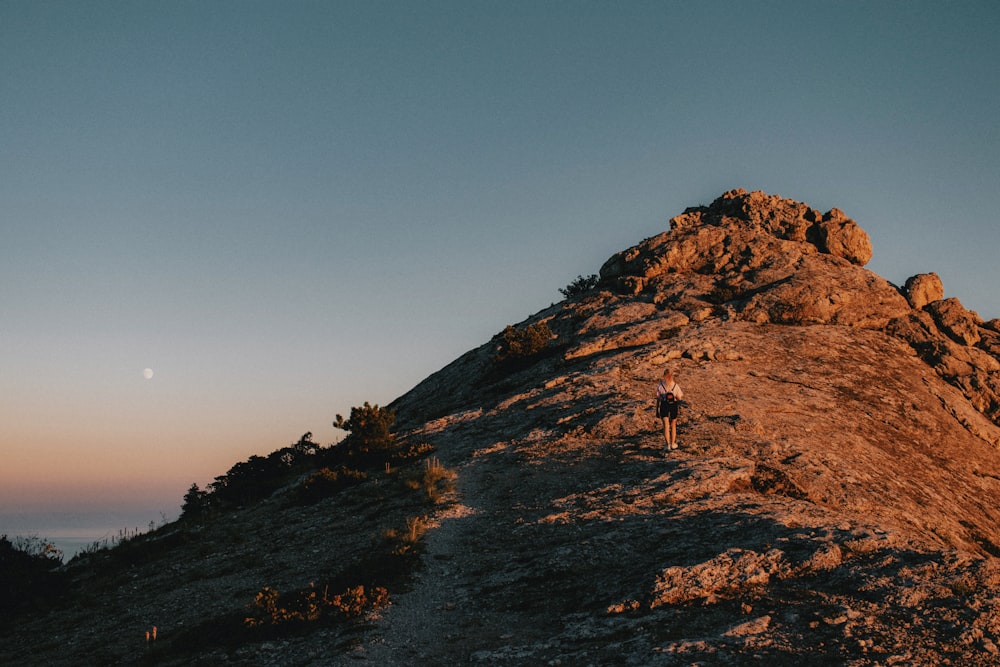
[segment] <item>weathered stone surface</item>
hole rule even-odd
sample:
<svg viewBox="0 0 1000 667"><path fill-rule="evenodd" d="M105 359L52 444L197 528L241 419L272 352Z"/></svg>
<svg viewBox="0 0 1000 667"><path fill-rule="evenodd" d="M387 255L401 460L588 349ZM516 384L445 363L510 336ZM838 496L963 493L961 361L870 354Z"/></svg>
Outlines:
<svg viewBox="0 0 1000 667"><path fill-rule="evenodd" d="M741 596L769 583L772 578L783 578L791 574L791 568L784 553L778 549L772 549L763 554L734 547L706 562L687 567L675 566L666 569L657 578L652 591L653 598L650 603L651 608L685 603L697 600L703 604L717 603L720 597Z"/></svg>
<svg viewBox="0 0 1000 667"><path fill-rule="evenodd" d="M888 282L871 272L826 255L805 255L794 272L785 279L762 291L752 290L753 294L738 310L740 317L751 321L790 324L839 324L869 328L882 328L892 319L906 314L910 310L906 302Z"/></svg>
<svg viewBox="0 0 1000 667"><path fill-rule="evenodd" d="M872 247L869 236L852 220L848 218L838 209L834 209L824 215L823 220L814 227L816 235L816 244L822 252L846 259L856 265L863 266L871 260L872 254Z"/></svg>
<svg viewBox="0 0 1000 667"><path fill-rule="evenodd" d="M434 639L449 628L467 638L477 656L519 664L592 661L650 663L653 647L671 646L692 660L732 665L749 645L765 661L793 660L781 646L827 654L817 646L864 631L866 645L837 651L837 661L864 664L869 654L904 653L920 665L937 662L942 654L958 651L962 661L978 665L978 649L948 637L954 622L983 630L983 638L998 639L989 619L999 610L984 582L1000 580L1000 572L989 554L1000 553L1000 486L999 430L894 334L854 327L758 324L712 318L701 323L687 322L669 339L588 356L542 362L516 391L469 423L466 410L421 436L464 464L460 486L463 502L477 512L430 535L428 560L438 572L387 614L381 642L363 652L373 660L425 655L430 662L464 657ZM686 395L678 453L660 459L661 433L651 414L653 387L666 362L674 368ZM650 327L657 317L678 321L673 310L652 311L610 294L601 309L592 303L577 330L596 337L627 326ZM730 361L710 356L665 359L665 349L714 350L724 345L739 354ZM924 327L929 340L941 336L930 314L914 310L914 327ZM951 611L957 591L976 597L960 622ZM467 409L491 402L470 389ZM419 386L398 404L404 410L425 391ZM453 368L450 381L464 383L467 375ZM627 649L613 641L623 633L631 638ZM434 612L452 600L454 612ZM566 303L566 317L581 306Z"/></svg>
<svg viewBox="0 0 1000 667"><path fill-rule="evenodd" d="M911 306L916 309L921 309L930 303L944 298L944 291L942 282L936 273L929 273L925 274L919 274L911 277L905 282L904 289L907 299Z"/></svg>
<svg viewBox="0 0 1000 667"><path fill-rule="evenodd" d="M812 324L832 323L878 329L910 309L897 290L875 274L859 269L872 257L869 237L858 225L836 208L823 215L805 204L762 193L737 190L725 194L709 206L689 209L670 221L671 229L611 257L601 269L602 279L622 293L632 295L651 293L655 302L686 311L690 317L702 310L689 303L694 297L725 308L730 316L761 323Z"/></svg>
<svg viewBox="0 0 1000 667"><path fill-rule="evenodd" d="M634 247L612 256L601 269L601 277L609 282L629 275L645 280L669 272L720 273L740 268L746 272L758 269L762 260L771 260L789 254L794 262L802 254L821 252L845 259L862 267L872 258L869 236L852 220L836 208L823 215L805 204L762 193L735 190L725 194L708 206L691 208L670 220L670 230L646 240Z"/></svg>
<svg viewBox="0 0 1000 667"><path fill-rule="evenodd" d="M932 302L925 307L935 320L942 331L955 341L963 345L975 345L980 339L979 326L982 322L976 314L965 309L957 298L948 299Z"/></svg>
<svg viewBox="0 0 1000 667"><path fill-rule="evenodd" d="M759 192L733 190L707 206L690 208L671 220L671 229L611 257L601 269L603 280L625 294L650 299L659 306L682 312L693 322L702 322L712 317L753 322L804 325L834 324L890 331L911 343L919 353L942 377L949 378L994 420L1000 419L1000 406L993 399L991 360L1000 353L1000 335L954 299L944 300L941 280L934 272L910 277L902 291L861 266L872 257L869 236L838 208L822 214L805 204ZM590 349L600 350L602 342L590 342ZM930 317L918 316L915 312L926 309ZM704 353L695 351L692 358L702 358ZM975 378L958 383L957 378Z"/></svg>

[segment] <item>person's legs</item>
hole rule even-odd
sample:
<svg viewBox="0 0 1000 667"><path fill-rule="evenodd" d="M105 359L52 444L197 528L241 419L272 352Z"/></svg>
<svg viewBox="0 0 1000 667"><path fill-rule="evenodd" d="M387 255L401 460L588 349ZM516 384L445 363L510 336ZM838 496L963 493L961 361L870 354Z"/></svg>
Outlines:
<svg viewBox="0 0 1000 667"><path fill-rule="evenodd" d="M670 436L669 441L671 449L677 449L678 445L677 444L676 428L677 422L677 418L672 418L669 420L670 424Z"/></svg>
<svg viewBox="0 0 1000 667"><path fill-rule="evenodd" d="M666 417L662 417L663 426L663 430L665 441L665 448L669 449L671 441L670 437L669 424L670 420Z"/></svg>

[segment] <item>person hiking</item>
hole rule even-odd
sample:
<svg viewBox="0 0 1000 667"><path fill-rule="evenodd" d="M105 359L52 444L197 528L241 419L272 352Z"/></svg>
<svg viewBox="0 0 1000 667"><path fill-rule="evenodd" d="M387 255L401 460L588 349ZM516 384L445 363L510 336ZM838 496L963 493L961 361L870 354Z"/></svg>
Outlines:
<svg viewBox="0 0 1000 667"><path fill-rule="evenodd" d="M656 388L657 407L656 411L657 417L662 418L666 451L678 449L676 427L680 401L683 397L683 392L675 380L672 370L666 369Z"/></svg>

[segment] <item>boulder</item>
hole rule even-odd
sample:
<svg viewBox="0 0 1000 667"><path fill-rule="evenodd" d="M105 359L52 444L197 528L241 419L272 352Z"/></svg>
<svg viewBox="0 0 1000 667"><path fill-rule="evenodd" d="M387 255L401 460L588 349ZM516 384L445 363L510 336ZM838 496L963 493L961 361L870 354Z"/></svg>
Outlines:
<svg viewBox="0 0 1000 667"><path fill-rule="evenodd" d="M837 209L831 209L815 227L815 244L822 252L846 259L856 265L863 266L869 262L873 253L869 235L854 222Z"/></svg>
<svg viewBox="0 0 1000 667"><path fill-rule="evenodd" d="M944 291L942 282L938 275L934 272L925 274L918 274L907 279L904 286L904 293L911 306L916 309L921 309L932 302L944 299Z"/></svg>

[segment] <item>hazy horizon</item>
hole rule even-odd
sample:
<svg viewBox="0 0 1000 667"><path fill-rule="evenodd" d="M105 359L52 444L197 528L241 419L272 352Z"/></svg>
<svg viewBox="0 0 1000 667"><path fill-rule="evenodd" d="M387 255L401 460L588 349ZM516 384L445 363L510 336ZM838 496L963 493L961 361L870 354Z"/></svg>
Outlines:
<svg viewBox="0 0 1000 667"><path fill-rule="evenodd" d="M666 229L668 218L734 188L759 189L823 209L841 208L871 235L875 255L868 267L898 285L914 273L938 272L947 292L987 319L1000 316L995 249L1000 246L995 199L1000 183L1000 72L1000 6L994 3L642 2L619 4L575 2L201 2L144 3L11 0L0 5L0 147L0 205L6 252L0 270L1 512L177 508L192 482L204 486L238 462L292 444L307 430L323 445L338 437L330 422L366 400L385 405L463 353L553 302L575 276L595 273L610 255Z"/></svg>
<svg viewBox="0 0 1000 667"><path fill-rule="evenodd" d="M0 535L12 540L19 538L36 538L52 544L63 552L63 561L67 562L81 550L96 544L111 545L123 535L135 535L175 520L179 517L181 505L179 501L174 507L151 506L136 508L126 508L116 505L88 510L44 510L13 512L0 512Z"/></svg>

